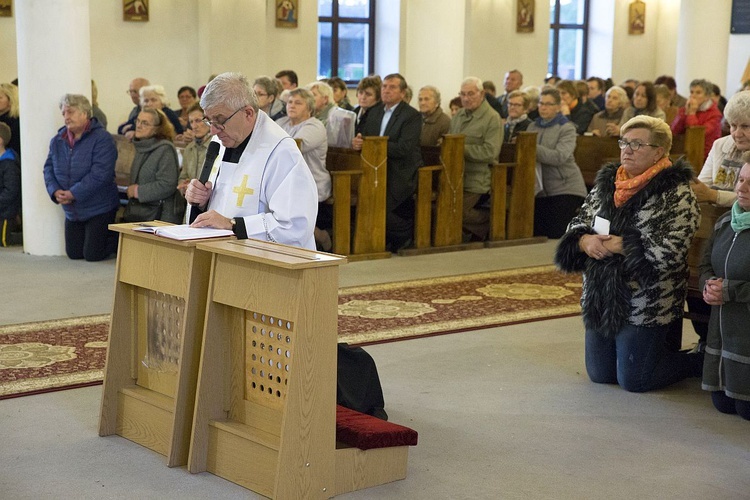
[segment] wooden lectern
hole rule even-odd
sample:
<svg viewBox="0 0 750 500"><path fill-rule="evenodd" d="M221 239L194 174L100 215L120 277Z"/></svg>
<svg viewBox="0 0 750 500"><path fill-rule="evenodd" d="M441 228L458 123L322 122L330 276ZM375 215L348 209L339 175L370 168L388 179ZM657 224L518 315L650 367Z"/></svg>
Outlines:
<svg viewBox="0 0 750 500"><path fill-rule="evenodd" d="M204 334L188 468L193 473L208 471L271 498L327 498L336 494L336 445L335 441L336 397L338 266L347 261L344 257L255 240L200 243L198 249L213 254Z"/></svg>
<svg viewBox="0 0 750 500"><path fill-rule="evenodd" d="M109 228L120 233L114 296L100 415L99 436L117 434L166 456L169 467L187 464L197 374L210 270L211 254L196 248L196 243L206 240L178 241L135 231L136 224L114 224Z"/></svg>

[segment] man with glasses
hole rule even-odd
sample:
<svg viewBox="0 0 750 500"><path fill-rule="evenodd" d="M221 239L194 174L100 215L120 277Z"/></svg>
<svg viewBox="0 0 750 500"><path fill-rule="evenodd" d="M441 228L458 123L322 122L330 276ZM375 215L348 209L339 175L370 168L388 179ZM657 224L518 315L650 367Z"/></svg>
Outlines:
<svg viewBox="0 0 750 500"><path fill-rule="evenodd" d="M122 124L118 127L118 135L125 135L128 139L132 139L135 129L135 122L141 109L140 102L140 91L141 87L150 85L149 80L139 77L134 79L130 82L128 90L126 92L130 97L135 106L130 113L127 121Z"/></svg>
<svg viewBox="0 0 750 500"><path fill-rule="evenodd" d="M257 98L245 76L237 73L225 73L218 76L208 84L201 99L206 124L215 136L213 141L222 144L206 185L194 178L187 187L185 198L190 203L188 219L192 226L231 229L239 239L252 238L315 249L313 233L317 214L317 191L315 181L296 144L266 113L259 110Z"/></svg>
<svg viewBox="0 0 750 500"><path fill-rule="evenodd" d="M465 134L464 159L463 229L465 240L482 241L488 236L490 216L489 211L485 206L489 198L491 175L489 164L497 162L504 134L499 114L493 110L485 98L482 81L475 77L468 77L462 83L459 95L463 106L451 120L449 134Z"/></svg>

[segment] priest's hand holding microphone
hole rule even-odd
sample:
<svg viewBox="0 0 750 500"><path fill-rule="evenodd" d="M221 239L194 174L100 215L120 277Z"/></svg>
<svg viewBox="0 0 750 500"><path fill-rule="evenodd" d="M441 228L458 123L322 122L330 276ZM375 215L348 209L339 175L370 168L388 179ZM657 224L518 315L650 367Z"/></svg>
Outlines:
<svg viewBox="0 0 750 500"><path fill-rule="evenodd" d="M200 174L199 179L192 179L187 187L185 195L186 200L194 207L205 210L211 197L213 189L212 183L208 181L214 163L218 155L220 147L219 142L211 142L208 147L204 163ZM190 225L193 227L211 227L221 229L234 229L233 219L228 218L223 216L214 210L207 211L209 212L200 213Z"/></svg>

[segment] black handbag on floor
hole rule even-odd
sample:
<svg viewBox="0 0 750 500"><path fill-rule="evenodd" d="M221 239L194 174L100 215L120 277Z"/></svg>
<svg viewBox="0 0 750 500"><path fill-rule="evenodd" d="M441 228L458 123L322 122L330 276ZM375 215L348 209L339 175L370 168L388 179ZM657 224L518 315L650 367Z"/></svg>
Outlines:
<svg viewBox="0 0 750 500"><path fill-rule="evenodd" d="M372 357L360 347L351 347L344 343L338 343L337 394L337 404L385 420L389 419L384 409L384 401L382 389L375 363Z"/></svg>

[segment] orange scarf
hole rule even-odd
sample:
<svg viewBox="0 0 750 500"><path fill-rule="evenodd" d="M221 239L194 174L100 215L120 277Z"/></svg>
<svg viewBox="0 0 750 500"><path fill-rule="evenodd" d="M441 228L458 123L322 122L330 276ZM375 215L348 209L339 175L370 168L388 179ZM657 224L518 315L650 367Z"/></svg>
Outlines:
<svg viewBox="0 0 750 500"><path fill-rule="evenodd" d="M668 157L664 157L645 171L639 175L631 177L627 172L623 166L619 167L616 174L614 198L615 206L619 208L627 202L632 197L647 185L650 180L663 170L673 165Z"/></svg>

